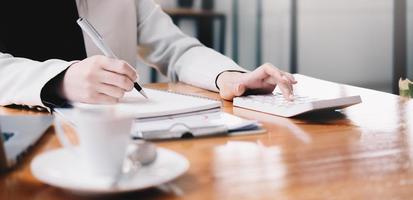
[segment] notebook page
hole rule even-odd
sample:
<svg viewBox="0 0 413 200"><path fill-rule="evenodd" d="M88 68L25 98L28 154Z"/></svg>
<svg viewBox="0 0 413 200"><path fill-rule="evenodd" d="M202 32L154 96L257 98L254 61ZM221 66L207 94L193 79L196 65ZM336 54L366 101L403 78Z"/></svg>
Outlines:
<svg viewBox="0 0 413 200"><path fill-rule="evenodd" d="M140 94L135 90L128 93L125 96L116 106L116 110L118 114L123 115L132 116L138 118L157 117L162 116L179 114L191 112L201 111L220 107L221 103L218 101L206 98L192 96L157 90L145 88L145 91L149 98L150 99L146 99Z"/></svg>

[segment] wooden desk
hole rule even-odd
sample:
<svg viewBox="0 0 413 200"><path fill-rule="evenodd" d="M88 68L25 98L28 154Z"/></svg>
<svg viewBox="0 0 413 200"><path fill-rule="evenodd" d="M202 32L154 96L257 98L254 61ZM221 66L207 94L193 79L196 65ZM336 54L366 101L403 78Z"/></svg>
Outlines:
<svg viewBox="0 0 413 200"><path fill-rule="evenodd" d="M268 131L264 134L245 136L221 137L177 141L159 142L159 146L169 148L182 154L189 159L191 166L188 172L172 183L182 191L183 196L178 196L155 189L108 197L110 199L262 199L411 199L413 195L413 152L410 146L413 141L413 102L390 94L348 86L330 87L324 82L311 79L300 79L300 88L315 93L358 94L362 96L363 103L336 113L313 115L292 119L288 119L233 108L231 102L223 102L224 111L260 120ZM79 197L39 182L30 174L29 164L36 154L60 147L51 128L40 142L16 170L0 176L0 199L24 200L29 199L49 200L58 199L89 199L86 197ZM182 84L156 84L149 87L166 89L218 98L216 94ZM0 114L19 114L23 112L0 108Z"/></svg>

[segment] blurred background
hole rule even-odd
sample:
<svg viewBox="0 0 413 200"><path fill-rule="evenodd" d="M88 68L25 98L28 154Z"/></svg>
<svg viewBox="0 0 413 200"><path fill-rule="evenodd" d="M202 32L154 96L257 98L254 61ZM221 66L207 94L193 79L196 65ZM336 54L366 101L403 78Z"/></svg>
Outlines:
<svg viewBox="0 0 413 200"><path fill-rule="evenodd" d="M262 63L269 62L286 71L303 74L332 81L370 88L387 92L395 92L397 88L397 82L400 77L407 77L413 80L413 0L156 0L186 34L196 37L206 45L215 49L230 57L244 67L253 70ZM141 67L140 72L144 82L154 82L167 81L153 70Z"/></svg>

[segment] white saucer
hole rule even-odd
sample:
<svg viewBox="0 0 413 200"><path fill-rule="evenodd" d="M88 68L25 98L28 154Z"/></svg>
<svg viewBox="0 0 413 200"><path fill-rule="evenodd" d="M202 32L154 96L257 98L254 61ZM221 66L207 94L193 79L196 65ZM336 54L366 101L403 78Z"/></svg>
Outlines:
<svg viewBox="0 0 413 200"><path fill-rule="evenodd" d="M39 180L50 185L69 190L77 193L86 194L101 194L127 192L140 190L160 185L168 182L178 177L186 172L189 167L189 163L187 159L181 155L166 149L157 147L157 158L153 163L138 170L138 172L127 177L123 177L119 182L117 187L111 187L112 180L108 178L93 176L85 172L81 165L79 160L73 152L63 148L46 152L36 157L31 164L31 170L33 175Z"/></svg>

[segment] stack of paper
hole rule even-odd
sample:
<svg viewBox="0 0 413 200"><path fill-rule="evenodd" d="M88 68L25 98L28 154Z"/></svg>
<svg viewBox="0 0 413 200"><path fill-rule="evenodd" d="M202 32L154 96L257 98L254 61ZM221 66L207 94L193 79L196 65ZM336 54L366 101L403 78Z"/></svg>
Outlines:
<svg viewBox="0 0 413 200"><path fill-rule="evenodd" d="M188 137L200 137L225 134L250 134L262 132L261 124L255 121L242 119L242 118L223 112L214 112L210 113L199 114L181 117L173 117L160 119L142 120L137 119L133 125L132 132L133 137L147 139L149 140L160 139L183 138Z"/></svg>
<svg viewBox="0 0 413 200"><path fill-rule="evenodd" d="M261 129L261 126L256 122L243 119L220 111L221 102L212 99L169 92L144 88L149 98L148 100L135 91L129 93L122 99L120 103L113 105L93 105L89 104L75 103L75 107L79 107L83 109L99 110L101 108L110 108L114 116L126 116L136 118L132 132L133 136L146 139L160 139L179 138L189 136L197 137L210 135L225 134L235 132L250 133ZM72 109L55 109L55 111L62 115L67 120L73 122L74 113Z"/></svg>

